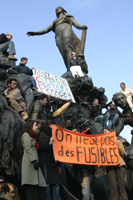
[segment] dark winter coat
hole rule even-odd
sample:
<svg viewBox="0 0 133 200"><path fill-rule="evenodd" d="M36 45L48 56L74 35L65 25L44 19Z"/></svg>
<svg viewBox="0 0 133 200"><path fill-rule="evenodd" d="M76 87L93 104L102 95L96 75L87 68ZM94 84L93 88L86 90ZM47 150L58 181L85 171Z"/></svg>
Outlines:
<svg viewBox="0 0 133 200"><path fill-rule="evenodd" d="M91 115L92 120L93 119L98 116L101 115L102 115L102 108L106 108L107 106L108 105L104 105L98 104L97 106L93 105L92 105L90 109Z"/></svg>
<svg viewBox="0 0 133 200"><path fill-rule="evenodd" d="M71 58L70 62L70 66L80 65L81 67L81 62L76 58L77 59Z"/></svg>
<svg viewBox="0 0 133 200"><path fill-rule="evenodd" d="M32 76L33 74L32 70L30 69L28 69L30 68L24 65L25 64L20 63L17 67L16 65L15 71L17 71L19 73L24 73L24 74Z"/></svg>
<svg viewBox="0 0 133 200"><path fill-rule="evenodd" d="M39 162L41 170L44 176L47 183L48 184L59 184L59 163L56 162L54 158L52 145L49 145L49 143L51 135L51 128L47 127L44 128L45 132L45 133L41 131L42 132L38 133L37 138L36 138L39 144L39 153L38 151L39 158Z"/></svg>
<svg viewBox="0 0 133 200"><path fill-rule="evenodd" d="M10 41L10 39L9 41L4 33L3 32L0 36L0 44Z"/></svg>

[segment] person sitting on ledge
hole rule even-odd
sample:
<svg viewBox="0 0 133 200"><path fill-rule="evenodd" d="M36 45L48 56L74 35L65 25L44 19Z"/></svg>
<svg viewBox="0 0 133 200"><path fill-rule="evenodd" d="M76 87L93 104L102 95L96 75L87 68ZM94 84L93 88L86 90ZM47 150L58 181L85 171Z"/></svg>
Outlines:
<svg viewBox="0 0 133 200"><path fill-rule="evenodd" d="M129 88L126 88L125 83L122 82L120 85L120 86L122 90L120 92L124 94L126 97L126 99L132 111L133 114L133 90Z"/></svg>
<svg viewBox="0 0 133 200"><path fill-rule="evenodd" d="M13 56L17 53L16 52L14 42L10 40L14 37L9 33L5 33L7 34L2 33L0 36L0 52L4 53L2 54L8 55L8 58L12 60L17 61L17 58ZM7 54L7 49L9 49L9 51Z"/></svg>
<svg viewBox="0 0 133 200"><path fill-rule="evenodd" d="M33 87L36 88L37 88L34 78L32 77L33 73L32 69L33 70L35 69L33 68L30 69L28 66L24 66L27 64L28 60L28 58L24 57L22 57L21 60L20 64L17 66L16 65L15 71L19 73L23 73L29 76Z"/></svg>
<svg viewBox="0 0 133 200"><path fill-rule="evenodd" d="M111 127L115 126L119 119L119 117L121 114L118 109L117 109L113 103L110 103L109 107L111 108L109 109L108 109L106 113L109 113L110 115L108 123L107 127L108 126L109 128L113 128Z"/></svg>
<svg viewBox="0 0 133 200"><path fill-rule="evenodd" d="M70 70L74 78L79 76L80 77L84 77L84 75L81 68L81 62L76 58L76 54L77 53L73 52L71 54L72 57L70 61Z"/></svg>
<svg viewBox="0 0 133 200"><path fill-rule="evenodd" d="M107 112L104 116L102 113L102 108L107 108L108 104L102 106L101 103L100 105L98 99L94 99L93 102L93 104L90 109L92 120L93 118L95 122L99 122L103 128L104 127L105 127L108 120L110 116L109 112L108 114Z"/></svg>
<svg viewBox="0 0 133 200"><path fill-rule="evenodd" d="M122 114L113 103L110 103L109 105L110 109L108 109L106 113L109 113L110 115L108 123L107 127L108 126L110 128L114 128L116 125L119 119L119 117L123 118L121 117L127 117L133 115L131 113L129 114Z"/></svg>
<svg viewBox="0 0 133 200"><path fill-rule="evenodd" d="M26 110L26 106L23 100L23 96L22 98L20 90L17 87L17 80L13 78L9 78L11 79L8 79L7 84L8 88L4 91L4 94L10 103L11 106L20 114L21 114L21 115L23 119L24 120L28 119L28 116L26 111L24 110Z"/></svg>
<svg viewBox="0 0 133 200"><path fill-rule="evenodd" d="M24 74L32 76L33 74L32 69L35 69L33 68L30 69L29 67L25 66L27 64L28 60L28 58L24 57L22 57L21 60L20 64L17 66L16 66L15 70L19 73L24 73Z"/></svg>

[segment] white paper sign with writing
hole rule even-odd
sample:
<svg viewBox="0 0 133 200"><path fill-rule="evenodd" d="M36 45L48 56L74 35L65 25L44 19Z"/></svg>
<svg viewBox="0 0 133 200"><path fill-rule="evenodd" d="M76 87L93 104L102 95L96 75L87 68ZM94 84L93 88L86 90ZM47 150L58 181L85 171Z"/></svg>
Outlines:
<svg viewBox="0 0 133 200"><path fill-rule="evenodd" d="M67 80L63 78L50 74L46 72L41 71L36 69L34 69L33 72L34 77L39 91L53 97L59 98L64 100L68 100L71 99L75 104L75 100L68 84Z"/></svg>

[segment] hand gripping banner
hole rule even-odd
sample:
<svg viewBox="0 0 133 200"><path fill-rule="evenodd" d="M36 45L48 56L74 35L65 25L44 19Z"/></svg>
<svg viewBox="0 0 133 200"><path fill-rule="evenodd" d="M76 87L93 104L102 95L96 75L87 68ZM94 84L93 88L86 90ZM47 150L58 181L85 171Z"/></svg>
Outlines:
<svg viewBox="0 0 133 200"><path fill-rule="evenodd" d="M104 134L95 135L91 135L76 133L70 131L59 127L55 125L52 125L52 134L54 139L53 143L54 155L56 160L62 162L75 164L94 165L99 165L110 166L117 165L120 163L119 154L118 148L116 140L115 132L112 132Z"/></svg>

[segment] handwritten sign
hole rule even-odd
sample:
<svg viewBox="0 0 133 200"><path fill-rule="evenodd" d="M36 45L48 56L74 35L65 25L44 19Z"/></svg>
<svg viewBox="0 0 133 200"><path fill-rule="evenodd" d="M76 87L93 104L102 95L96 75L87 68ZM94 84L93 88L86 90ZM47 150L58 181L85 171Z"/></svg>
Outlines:
<svg viewBox="0 0 133 200"><path fill-rule="evenodd" d="M118 148L117 146L115 132L105 133L107 134L93 135L89 135L77 133L72 132L61 128L55 125L52 125L52 132L54 140L53 145L55 159L61 162L77 164L94 165L102 165L109 166L117 165L120 163L119 156Z"/></svg>
<svg viewBox="0 0 133 200"><path fill-rule="evenodd" d="M64 100L68 100L71 99L75 104L75 100L68 84L67 80L63 78L47 73L36 69L33 70L33 75L34 75L37 86L39 91L53 97L59 98Z"/></svg>

